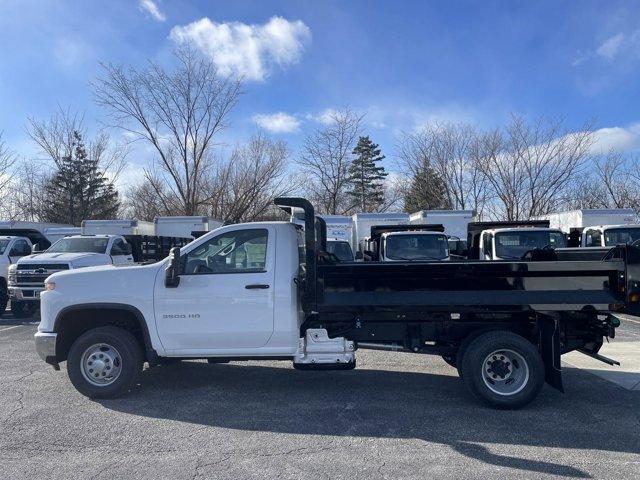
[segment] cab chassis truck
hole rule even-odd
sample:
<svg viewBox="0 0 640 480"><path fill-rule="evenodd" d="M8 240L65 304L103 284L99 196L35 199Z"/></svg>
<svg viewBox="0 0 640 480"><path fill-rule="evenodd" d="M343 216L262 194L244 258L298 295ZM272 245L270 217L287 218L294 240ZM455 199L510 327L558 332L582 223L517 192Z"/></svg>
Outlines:
<svg viewBox="0 0 640 480"><path fill-rule="evenodd" d="M640 249L630 246L616 247L602 260L420 262L337 262L323 251L326 227L307 200L300 198L280 198L275 201L285 212L297 207L305 210L305 231L288 222L262 222L226 226L208 233L157 264L120 269L109 267L58 273L48 277L42 299L42 320L34 339L40 357L55 367L66 359L69 378L79 392L94 399L121 396L134 386L146 360L152 368L170 359L206 358L212 363L251 359L290 360L298 370L354 369L356 349L366 348L440 355L456 369L473 397L495 408L520 408L535 398L545 382L563 392L560 355L575 350L610 364L617 363L598 354L605 337L613 338L621 316L637 314L640 303ZM222 236L236 235L235 243L211 254L216 258L241 247L243 231L267 231L266 263L255 271L217 275L187 272L185 259ZM275 309L272 324L259 322L268 305ZM214 264L229 265L224 259L210 258ZM266 307L250 311L263 300Z"/></svg>

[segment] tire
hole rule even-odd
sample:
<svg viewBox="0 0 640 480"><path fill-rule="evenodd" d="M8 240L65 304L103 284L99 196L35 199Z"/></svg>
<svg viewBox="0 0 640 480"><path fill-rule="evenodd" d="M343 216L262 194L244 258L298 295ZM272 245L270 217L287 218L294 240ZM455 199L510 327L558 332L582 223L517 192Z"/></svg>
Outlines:
<svg viewBox="0 0 640 480"><path fill-rule="evenodd" d="M11 301L11 312L15 318L22 319L32 317L37 310L36 302L27 302Z"/></svg>
<svg viewBox="0 0 640 480"><path fill-rule="evenodd" d="M469 391L475 398L489 406L500 409L515 409L523 407L536 398L544 383L545 373L543 361L535 345L520 335L507 331L494 331L480 335L470 342L461 360L461 371L463 380Z"/></svg>
<svg viewBox="0 0 640 480"><path fill-rule="evenodd" d="M142 370L143 362L142 350L135 337L127 331L117 327L107 326L93 329L80 336L72 345L67 360L67 370L70 381L79 392L87 397L97 399L116 398L125 394L135 385ZM113 379L113 372L118 372ZM93 376L99 377L94 380Z"/></svg>

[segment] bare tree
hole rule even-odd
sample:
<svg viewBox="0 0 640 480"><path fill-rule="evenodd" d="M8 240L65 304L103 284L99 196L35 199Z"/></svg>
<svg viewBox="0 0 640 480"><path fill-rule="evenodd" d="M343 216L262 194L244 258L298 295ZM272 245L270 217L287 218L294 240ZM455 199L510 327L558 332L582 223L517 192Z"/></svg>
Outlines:
<svg viewBox="0 0 640 480"><path fill-rule="evenodd" d="M309 196L316 204L319 212L329 214L344 214L350 211L352 207L351 202L346 194L347 189L352 152L359 136L363 116L348 108L331 113L328 124L306 137L303 145L299 163L307 181L305 186Z"/></svg>
<svg viewBox="0 0 640 480"><path fill-rule="evenodd" d="M501 132L496 131L484 140L485 149L489 141L492 146L479 156L478 161L498 203L495 207L495 211L507 220L530 218L549 213L560 206L567 189L582 170L589 157L590 148L593 142L593 136L590 124L577 131L570 131L564 128L562 121L552 121L542 118L528 124L522 117L513 116L509 125Z"/></svg>
<svg viewBox="0 0 640 480"><path fill-rule="evenodd" d="M566 204L568 208L633 208L640 213L640 176L638 176L638 164L639 160L636 155L625 155L620 152L612 150L603 155L596 158L590 166L575 182L567 196Z"/></svg>
<svg viewBox="0 0 640 480"><path fill-rule="evenodd" d="M97 160L101 171L105 172L111 182L115 182L122 172L126 164L126 159L130 151L127 145L112 142L109 134L103 130L98 132L93 137L89 137L83 116L70 110L59 107L57 111L52 114L50 118L44 120L31 117L28 120L27 132L30 137L39 147L46 160L51 161L53 165L41 165L46 171L50 166L59 167L67 159L73 156L77 144L76 132L82 137L88 139L86 147L88 157Z"/></svg>
<svg viewBox="0 0 640 480"><path fill-rule="evenodd" d="M144 179L141 183L130 186L126 189L123 216L130 218L152 221L157 216L166 216L172 214L172 209L168 207L165 201L167 197L164 191L160 197L157 193L157 188L162 188L161 184L153 185L148 179Z"/></svg>
<svg viewBox="0 0 640 480"><path fill-rule="evenodd" d="M188 45L173 52L178 65L171 71L156 63L150 61L147 70L138 70L110 64L103 65L103 75L97 79L94 87L97 104L106 109L115 121L115 125L129 133L136 140L141 140L151 145L157 153L157 168L148 168L145 174L150 184L157 188L157 195L168 195L179 199L179 214L190 215L201 213L211 197L204 188L213 172L214 163L213 150L216 135L225 127L228 115L237 102L240 92L240 81L219 75L214 63L198 54Z"/></svg>
<svg viewBox="0 0 640 480"><path fill-rule="evenodd" d="M401 170L409 177L424 181L429 178L433 179L430 185L424 185L424 189L429 190L429 197L436 200L439 194L442 198L438 203L449 208L475 210L481 215L488 200L488 191L486 179L479 167L477 159L485 149L484 135L479 133L476 127L464 124L449 124L433 123L414 133L404 133L401 141L398 158ZM430 168L437 175L426 175Z"/></svg>
<svg viewBox="0 0 640 480"><path fill-rule="evenodd" d="M22 161L17 170L12 194L15 211L15 217L26 221L39 221L43 210L44 194L44 186L48 178L46 171L40 162L34 161Z"/></svg>
<svg viewBox="0 0 640 480"><path fill-rule="evenodd" d="M16 162L16 157L6 146L3 140L3 133L0 131L0 204L2 207L6 207L5 199L9 194L9 186L13 179L13 168ZM1 213L5 208L2 208Z"/></svg>
<svg viewBox="0 0 640 480"><path fill-rule="evenodd" d="M261 134L257 134L251 138L246 145L236 147L227 163L221 166L207 187L211 200L208 213L215 217L231 223L251 221L272 217L273 198L281 196L286 196L298 188L297 182L287 173L288 149L283 141L273 141Z"/></svg>

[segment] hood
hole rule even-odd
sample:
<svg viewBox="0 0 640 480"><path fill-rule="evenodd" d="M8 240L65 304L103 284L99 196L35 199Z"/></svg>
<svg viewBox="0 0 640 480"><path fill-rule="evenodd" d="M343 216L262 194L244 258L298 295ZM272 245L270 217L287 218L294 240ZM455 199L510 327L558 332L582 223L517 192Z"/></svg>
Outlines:
<svg viewBox="0 0 640 480"><path fill-rule="evenodd" d="M32 259L36 263L50 263L71 262L87 258L99 256L106 256L105 254L93 253L37 253L39 254L34 254L21 258L19 262L24 263Z"/></svg>

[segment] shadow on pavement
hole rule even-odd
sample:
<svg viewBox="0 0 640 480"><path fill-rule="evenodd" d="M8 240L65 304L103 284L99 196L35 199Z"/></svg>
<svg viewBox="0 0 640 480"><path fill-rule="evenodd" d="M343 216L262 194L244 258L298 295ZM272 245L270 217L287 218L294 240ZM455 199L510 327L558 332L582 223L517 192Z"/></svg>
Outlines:
<svg viewBox="0 0 640 480"><path fill-rule="evenodd" d="M640 396L635 392L628 392L576 369L564 369L569 378L568 394L563 395L547 387L533 404L520 411L497 411L479 405L471 401L459 377L427 373L357 369L350 372L301 372L288 368L237 364L217 365L195 362L184 362L180 365L150 369L143 373L140 389L123 399L101 401L103 407L132 414L233 429L312 435L355 436L389 438L416 438L449 446L461 454L495 466L572 477L590 477L587 473L576 468L548 461L513 457L499 454L501 445L517 446L525 451L528 447L551 447L640 453L638 430ZM427 458L429 452L416 452Z"/></svg>

